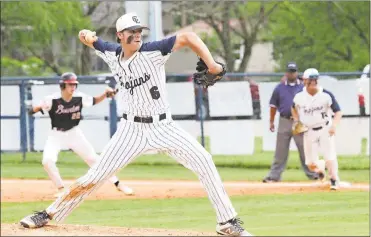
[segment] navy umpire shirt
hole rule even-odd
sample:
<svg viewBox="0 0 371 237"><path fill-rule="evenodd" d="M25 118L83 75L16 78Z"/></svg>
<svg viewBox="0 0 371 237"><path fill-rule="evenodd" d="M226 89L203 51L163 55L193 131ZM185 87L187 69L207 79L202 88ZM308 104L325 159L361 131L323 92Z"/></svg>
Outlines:
<svg viewBox="0 0 371 237"><path fill-rule="evenodd" d="M270 106L276 108L280 114L281 117L291 118L291 109L293 102L294 96L299 92L303 90L304 86L300 81L301 80L295 80L297 81L293 83L289 83L286 79L286 81L277 85L274 90L270 100Z"/></svg>

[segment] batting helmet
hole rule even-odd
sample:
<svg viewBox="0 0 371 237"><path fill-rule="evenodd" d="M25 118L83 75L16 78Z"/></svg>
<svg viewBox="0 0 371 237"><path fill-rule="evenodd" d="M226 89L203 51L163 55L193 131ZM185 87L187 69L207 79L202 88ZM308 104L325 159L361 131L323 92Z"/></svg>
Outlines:
<svg viewBox="0 0 371 237"><path fill-rule="evenodd" d="M66 83L71 84L76 84L76 85L80 83L77 81L77 77L75 73L71 72L67 72L62 74L59 82L60 84L61 89L64 89Z"/></svg>

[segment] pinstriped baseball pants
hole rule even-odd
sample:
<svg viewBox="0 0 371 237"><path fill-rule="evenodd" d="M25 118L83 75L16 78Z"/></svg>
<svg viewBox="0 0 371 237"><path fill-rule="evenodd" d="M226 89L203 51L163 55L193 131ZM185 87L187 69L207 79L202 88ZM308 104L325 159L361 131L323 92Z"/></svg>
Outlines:
<svg viewBox="0 0 371 237"><path fill-rule="evenodd" d="M68 188L64 194L60 197L46 209L47 213L53 217L57 222L63 221L78 205L82 203L85 197L98 188L110 177L134 160L136 157L149 150L156 150L165 152L184 166L192 171L197 175L208 195L210 201L215 209L218 223L227 221L237 216L237 214L224 188L220 177L210 154L192 137L170 119L166 119L156 123L138 123L122 119L116 132L104 149L101 155L100 161L90 168L88 172Z"/></svg>

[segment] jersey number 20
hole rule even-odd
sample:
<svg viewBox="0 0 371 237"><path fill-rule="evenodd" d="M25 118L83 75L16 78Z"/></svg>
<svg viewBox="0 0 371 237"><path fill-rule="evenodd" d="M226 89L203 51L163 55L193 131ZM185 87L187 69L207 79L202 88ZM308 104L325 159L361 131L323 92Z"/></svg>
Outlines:
<svg viewBox="0 0 371 237"><path fill-rule="evenodd" d="M160 94L158 90L158 87L157 86L153 86L150 90L150 91L152 98L156 100L160 98Z"/></svg>

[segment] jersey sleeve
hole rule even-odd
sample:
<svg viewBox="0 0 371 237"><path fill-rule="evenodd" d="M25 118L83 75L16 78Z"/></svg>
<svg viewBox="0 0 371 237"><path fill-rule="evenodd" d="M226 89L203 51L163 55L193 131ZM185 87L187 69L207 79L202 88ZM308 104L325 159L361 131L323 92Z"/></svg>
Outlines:
<svg viewBox="0 0 371 237"><path fill-rule="evenodd" d="M86 108L89 107L93 107L91 106L95 105L95 98L93 96L87 95L83 93L79 92L78 95L81 96L82 100L82 106Z"/></svg>
<svg viewBox="0 0 371 237"><path fill-rule="evenodd" d="M334 113L335 113L341 110L339 105L336 99L335 100L335 96L329 91L325 90L323 91L329 95L329 105Z"/></svg>
<svg viewBox="0 0 371 237"><path fill-rule="evenodd" d="M276 86L276 88L274 90L270 99L270 107L278 108L279 106L279 97L278 86Z"/></svg>
<svg viewBox="0 0 371 237"><path fill-rule="evenodd" d="M296 94L293 99L292 109L293 107L295 110L295 106L298 105L299 100L299 96L300 95Z"/></svg>
<svg viewBox="0 0 371 237"><path fill-rule="evenodd" d="M52 106L53 97L51 96L47 96L45 97L41 100L40 105L41 109L45 112L49 112L51 110Z"/></svg>
<svg viewBox="0 0 371 237"><path fill-rule="evenodd" d="M176 36L173 36L168 38L162 39L164 40L150 42L143 44L140 50L142 52L151 52L147 54L149 55L148 56L154 64L159 65L164 65L170 56L171 53L174 45L175 44Z"/></svg>
<svg viewBox="0 0 371 237"><path fill-rule="evenodd" d="M116 55L121 51L121 47L120 44L116 43L108 42L109 41L104 41L101 39L99 37L97 41L93 43L93 48L94 46L96 55L103 59L110 67L113 65L113 61L116 60Z"/></svg>

